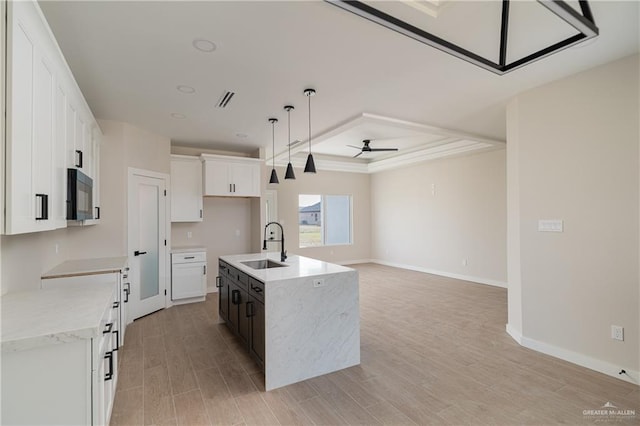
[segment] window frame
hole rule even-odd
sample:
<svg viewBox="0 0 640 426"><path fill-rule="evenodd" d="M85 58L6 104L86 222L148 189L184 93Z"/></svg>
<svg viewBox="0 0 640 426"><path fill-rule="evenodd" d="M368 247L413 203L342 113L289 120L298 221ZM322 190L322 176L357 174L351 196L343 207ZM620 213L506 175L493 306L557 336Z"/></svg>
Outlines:
<svg viewBox="0 0 640 426"><path fill-rule="evenodd" d="M317 194L299 193L297 206L298 212L297 227L298 225L298 248L301 249L342 246L354 245L354 226L353 203L353 194ZM326 221L326 207L325 196L339 196L348 197L349 201L349 242L345 243L333 243L329 244L325 243L326 237L326 229L325 225ZM300 236L300 196L303 195L308 196L316 195L320 197L320 214L321 226L320 224L321 232L321 244L319 245L302 246Z"/></svg>

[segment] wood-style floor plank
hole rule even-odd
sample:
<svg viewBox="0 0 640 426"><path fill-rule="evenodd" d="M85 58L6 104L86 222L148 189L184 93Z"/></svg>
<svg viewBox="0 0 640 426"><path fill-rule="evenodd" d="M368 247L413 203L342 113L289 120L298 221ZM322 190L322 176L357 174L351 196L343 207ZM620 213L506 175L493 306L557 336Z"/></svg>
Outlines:
<svg viewBox="0 0 640 426"><path fill-rule="evenodd" d="M607 402L638 413L635 418L624 420L623 424L637 424L640 420L640 389L634 385L519 346L503 329L507 319L506 290L438 276L372 264L355 265L360 277L361 364L350 368L265 393L263 374L217 315L217 294L209 294L205 302L171 307L145 317L128 326L119 362L120 374L111 421L112 425L190 424L233 425L318 425L363 424L370 425L487 424L509 425L594 424L597 419L583 415L583 411L598 409Z"/></svg>

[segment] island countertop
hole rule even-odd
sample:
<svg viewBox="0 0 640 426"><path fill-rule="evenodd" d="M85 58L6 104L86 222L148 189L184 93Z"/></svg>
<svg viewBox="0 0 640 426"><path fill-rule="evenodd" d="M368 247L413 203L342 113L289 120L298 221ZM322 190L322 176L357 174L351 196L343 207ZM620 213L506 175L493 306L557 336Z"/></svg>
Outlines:
<svg viewBox="0 0 640 426"><path fill-rule="evenodd" d="M354 269L298 255L289 255L284 263L280 261L280 253L272 252L258 253L234 255L220 256L220 259L226 262L235 268L265 283L272 281L282 281L324 275L352 271ZM282 267L263 269L255 269L241 263L248 261L264 260L266 259L288 266Z"/></svg>

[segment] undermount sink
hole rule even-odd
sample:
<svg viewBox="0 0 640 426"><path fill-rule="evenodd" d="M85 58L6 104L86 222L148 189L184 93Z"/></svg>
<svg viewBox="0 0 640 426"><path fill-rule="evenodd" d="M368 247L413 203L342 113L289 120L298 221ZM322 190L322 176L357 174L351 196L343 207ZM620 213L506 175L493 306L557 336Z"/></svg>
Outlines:
<svg viewBox="0 0 640 426"><path fill-rule="evenodd" d="M264 260L246 261L241 263L254 269L266 269L282 267L287 267L288 265L282 264L266 259Z"/></svg>

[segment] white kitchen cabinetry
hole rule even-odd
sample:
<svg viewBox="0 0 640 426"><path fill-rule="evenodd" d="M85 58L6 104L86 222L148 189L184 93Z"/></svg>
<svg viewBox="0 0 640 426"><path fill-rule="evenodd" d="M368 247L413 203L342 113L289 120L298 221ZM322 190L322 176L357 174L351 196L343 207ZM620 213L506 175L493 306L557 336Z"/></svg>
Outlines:
<svg viewBox="0 0 640 426"><path fill-rule="evenodd" d="M92 193L93 197L93 219L82 221L83 225L94 225L100 222L101 209L100 200L100 154L101 134L98 128L95 125L92 129L90 139L91 148L89 157L84 159L85 161L90 160L92 165L86 169L92 174L88 177L92 177L93 183Z"/></svg>
<svg viewBox="0 0 640 426"><path fill-rule="evenodd" d="M178 155L171 155L171 222L201 222L203 219L202 164L198 157Z"/></svg>
<svg viewBox="0 0 640 426"><path fill-rule="evenodd" d="M6 48L3 58L6 70L6 118L2 117L4 127L3 140L6 155L4 159L4 204L5 212L3 230L4 234L18 234L66 227L66 167L73 167L66 153L80 143L84 144L87 135L96 124L36 1L4 2L7 9ZM92 145L88 157L93 166L95 156ZM92 170L87 174L91 177Z"/></svg>
<svg viewBox="0 0 640 426"><path fill-rule="evenodd" d="M203 301L206 295L207 285L207 274L206 251L202 248L191 248L187 249L176 249L172 250L171 296L173 303L187 303Z"/></svg>
<svg viewBox="0 0 640 426"><path fill-rule="evenodd" d="M46 34L31 3L10 2L7 35L7 95L6 138L7 142L5 163L6 171L6 201L5 234L15 234L54 229L54 222L50 214L53 200L53 119L54 91L55 85L52 61L47 55L46 42Z"/></svg>
<svg viewBox="0 0 640 426"><path fill-rule="evenodd" d="M261 185L260 186L261 166L262 160L250 158L202 154L201 158L204 168L204 196L211 196L260 197Z"/></svg>
<svg viewBox="0 0 640 426"><path fill-rule="evenodd" d="M90 286L109 284L117 288L116 306L117 312L117 328L116 335L119 347L124 344L127 321L127 312L130 290L128 275L128 257L116 257L70 260L61 263L41 276L41 289L73 287L73 285Z"/></svg>
<svg viewBox="0 0 640 426"><path fill-rule="evenodd" d="M2 409L0 423L5 424L27 424L34 425L65 424L108 425L118 376L116 308L116 287L108 283L94 286L77 286L6 294L2 298L3 325L1 366L2 370Z"/></svg>

